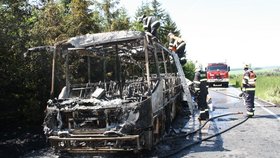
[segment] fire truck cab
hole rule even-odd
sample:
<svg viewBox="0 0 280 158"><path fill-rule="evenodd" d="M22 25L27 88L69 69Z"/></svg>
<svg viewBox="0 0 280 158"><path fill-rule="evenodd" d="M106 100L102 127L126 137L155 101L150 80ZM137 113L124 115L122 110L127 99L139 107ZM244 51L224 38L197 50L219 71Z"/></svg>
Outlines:
<svg viewBox="0 0 280 158"><path fill-rule="evenodd" d="M229 80L229 76L230 66L229 66L225 63L209 63L207 67L206 68L207 76L207 80L209 87L218 86L228 87Z"/></svg>

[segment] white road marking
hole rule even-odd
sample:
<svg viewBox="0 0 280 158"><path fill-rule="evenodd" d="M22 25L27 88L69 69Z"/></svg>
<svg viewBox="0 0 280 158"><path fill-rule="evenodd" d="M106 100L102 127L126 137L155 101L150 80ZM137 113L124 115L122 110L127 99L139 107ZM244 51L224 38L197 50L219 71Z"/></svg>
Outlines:
<svg viewBox="0 0 280 158"><path fill-rule="evenodd" d="M255 101L256 106L260 107L268 113L275 117L276 119L280 121L280 117L278 116L276 116L278 115L274 113L262 105L256 102ZM242 92L238 90L239 89L233 88L236 92Z"/></svg>
<svg viewBox="0 0 280 158"><path fill-rule="evenodd" d="M262 105L256 102L255 103L256 105L260 107L267 112L276 118L276 119L280 121L280 117L279 117L274 113L273 112L266 108Z"/></svg>

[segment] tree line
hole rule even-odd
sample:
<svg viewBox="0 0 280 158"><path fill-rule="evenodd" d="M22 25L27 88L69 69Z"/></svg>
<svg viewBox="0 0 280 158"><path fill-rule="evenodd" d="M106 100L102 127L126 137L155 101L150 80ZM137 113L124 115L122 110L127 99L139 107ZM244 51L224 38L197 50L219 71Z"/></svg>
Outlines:
<svg viewBox="0 0 280 158"><path fill-rule="evenodd" d="M2 0L0 3L0 61L0 89L0 104L1 108L0 113L0 121L5 121L13 119L22 123L41 124L46 103L49 98L49 94L51 79L51 62L52 54L44 53L33 54L27 57L23 56L27 49L35 46L54 45L56 42L64 40L74 36L90 33L95 33L122 30L143 30L142 24L138 23L136 18L144 14L156 16L162 24L159 30L159 38L161 42L167 46L168 42L167 34L170 32L180 36L180 31L171 17L162 7L160 3L156 0L149 2L143 2L137 9L134 17L129 17L126 9L120 6L120 0ZM183 70L187 71L187 75L192 75L193 64L191 62L185 65Z"/></svg>

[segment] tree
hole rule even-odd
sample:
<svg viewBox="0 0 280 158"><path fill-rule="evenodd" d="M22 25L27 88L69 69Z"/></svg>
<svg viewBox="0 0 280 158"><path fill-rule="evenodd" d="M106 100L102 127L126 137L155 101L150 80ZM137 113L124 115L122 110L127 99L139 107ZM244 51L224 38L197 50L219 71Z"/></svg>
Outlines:
<svg viewBox="0 0 280 158"><path fill-rule="evenodd" d="M97 4L100 10L100 15L102 27L105 32L108 31L122 30L126 30L129 29L129 19L127 15L126 10L123 8L118 8L119 0L103 0L102 2Z"/></svg>
<svg viewBox="0 0 280 158"><path fill-rule="evenodd" d="M22 111L24 107L30 99L27 94L28 92L30 95L30 91L27 90L25 82L27 76L25 70L26 66L23 58L23 54L26 50L25 46L30 38L28 32L32 23L30 22L31 12L31 6L24 0L16 0L14 1L3 1L0 7L0 39L1 43L0 56L1 63L0 64L0 75L1 73L0 81L1 85L0 96L1 116L5 118L5 116L10 115L8 116L14 118L16 117L19 121L18 117L22 116L26 116ZM27 112L32 113L32 110ZM35 93L33 90L31 93ZM37 107L33 107L34 109Z"/></svg>
<svg viewBox="0 0 280 158"><path fill-rule="evenodd" d="M119 12L116 16L112 21L111 28L110 30L128 30L130 27L130 22L127 14L125 9L123 8L122 8L117 11Z"/></svg>
<svg viewBox="0 0 280 158"><path fill-rule="evenodd" d="M43 114L44 108L45 110L46 103L50 96L51 72L51 66L52 52L37 52L35 53L30 53L23 59L24 65L24 75L23 73L24 78L23 83L25 87L25 92L24 96L28 98L21 108L22 112L28 121L33 121L42 124ZM53 45L57 42L68 38L69 36L68 32L66 25L66 17L68 14L65 10L64 5L61 3L49 1L43 4L45 5L39 7L35 5L32 9L32 13L28 20L30 28L28 31L30 38L26 46L28 48L38 46Z"/></svg>
<svg viewBox="0 0 280 158"><path fill-rule="evenodd" d="M67 17L66 22L66 30L68 35L73 36L81 35L89 33L95 33L100 31L100 27L98 23L97 24L98 19L91 18L93 17L91 16L95 13L94 12L90 12L90 10L88 9L91 3L85 0L72 0L70 4L69 5L70 9L70 13Z"/></svg>
<svg viewBox="0 0 280 158"><path fill-rule="evenodd" d="M65 9L65 13L69 13L70 11L70 4L72 0L59 0L62 2L60 2L63 6Z"/></svg>
<svg viewBox="0 0 280 158"><path fill-rule="evenodd" d="M147 3L142 2L141 6L137 8L135 15L136 20L138 16L139 17L143 15L153 15L153 11L150 7L150 3L146 2Z"/></svg>
<svg viewBox="0 0 280 158"><path fill-rule="evenodd" d="M66 28L64 28L65 24L64 16L65 9L62 4L53 3L49 2L51 3L47 3L42 9L33 8L32 17L31 16L30 21L33 25L31 30L29 31L32 37L32 40L30 40L30 46L49 45L53 45L58 41L67 38L67 34L65 32Z"/></svg>
<svg viewBox="0 0 280 158"><path fill-rule="evenodd" d="M165 17L165 19L160 30L160 34L159 32L160 38L163 44L167 47L169 46L169 38L167 36L170 32L177 36L180 36L180 31L178 30L175 22L173 22L169 14L166 14Z"/></svg>
<svg viewBox="0 0 280 158"><path fill-rule="evenodd" d="M161 5L162 4L157 1L157 0L153 0L151 3L152 9L152 14L150 14L156 17L156 18L161 20L164 21L165 19L166 13L164 9L162 9Z"/></svg>
<svg viewBox="0 0 280 158"><path fill-rule="evenodd" d="M185 77L192 81L194 77L195 73L195 66L194 61L193 63L190 59L183 67L183 70L185 74Z"/></svg>

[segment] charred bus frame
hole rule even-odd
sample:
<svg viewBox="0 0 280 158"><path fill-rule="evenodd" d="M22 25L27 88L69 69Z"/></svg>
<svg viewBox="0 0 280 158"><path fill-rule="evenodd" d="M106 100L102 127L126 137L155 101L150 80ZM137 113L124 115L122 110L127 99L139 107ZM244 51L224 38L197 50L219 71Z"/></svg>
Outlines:
<svg viewBox="0 0 280 158"><path fill-rule="evenodd" d="M92 34L70 38L69 40L60 42L53 47L54 53L53 57L52 84L51 95L54 95L56 72L58 68L58 56L61 56L65 64L63 65L65 83L58 98L53 98L48 101L45 120L44 121L44 130L51 144L56 150L74 153L93 153L127 151L132 151L137 152L143 149L150 149L162 139L165 134L169 133L171 124L175 117L182 100L182 82L179 76L171 53L156 40L152 38L143 32L133 31L119 31L115 32ZM78 70L72 68L82 63L85 66ZM74 71L75 75L71 74Z"/></svg>

